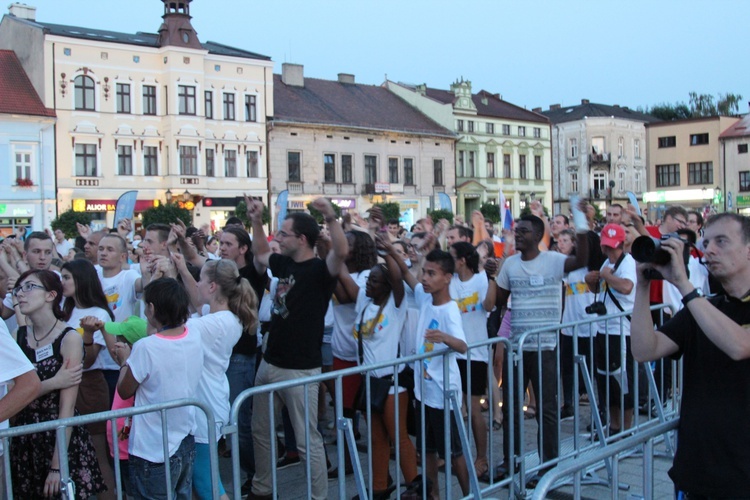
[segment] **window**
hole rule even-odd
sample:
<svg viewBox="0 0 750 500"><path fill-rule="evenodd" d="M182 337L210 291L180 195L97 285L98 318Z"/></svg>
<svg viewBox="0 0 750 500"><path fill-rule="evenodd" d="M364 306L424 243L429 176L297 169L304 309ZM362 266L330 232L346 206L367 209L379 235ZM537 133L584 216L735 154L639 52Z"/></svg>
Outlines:
<svg viewBox="0 0 750 500"><path fill-rule="evenodd" d="M156 146L146 146L143 148L144 168L144 176L158 176L158 159L157 152L158 150Z"/></svg>
<svg viewBox="0 0 750 500"><path fill-rule="evenodd" d="M84 110L95 111L95 86L94 81L91 77L80 75L74 79L75 95L75 110Z"/></svg>
<svg viewBox="0 0 750 500"><path fill-rule="evenodd" d="M475 152L470 150L469 155L469 165L468 176L473 178L474 176L475 178Z"/></svg>
<svg viewBox="0 0 750 500"><path fill-rule="evenodd" d="M676 137L674 136L667 136L663 137L659 137L658 140L658 148L665 148L676 147Z"/></svg>
<svg viewBox="0 0 750 500"><path fill-rule="evenodd" d="M75 176L80 176L97 177L97 156L96 145L92 144L76 144L75 154L76 160Z"/></svg>
<svg viewBox="0 0 750 500"><path fill-rule="evenodd" d="M178 98L179 104L178 109L180 115L196 115L196 90L194 86L178 85Z"/></svg>
<svg viewBox="0 0 750 500"><path fill-rule="evenodd" d="M474 123L476 123L472 120L469 120L468 123L468 132L472 133L473 131L474 133Z"/></svg>
<svg viewBox="0 0 750 500"><path fill-rule="evenodd" d="M353 157L352 155L341 155L342 178L342 182L347 183L352 183Z"/></svg>
<svg viewBox="0 0 750 500"><path fill-rule="evenodd" d="M494 134L495 132L493 123L486 123L486 133L489 134Z"/></svg>
<svg viewBox="0 0 750 500"><path fill-rule="evenodd" d="M204 97L205 115L206 119L214 119L213 106L213 91L204 91Z"/></svg>
<svg viewBox="0 0 750 500"><path fill-rule="evenodd" d="M17 151L15 154L16 179L31 179L31 169L32 165L31 158L31 152L21 151Z"/></svg>
<svg viewBox="0 0 750 500"><path fill-rule="evenodd" d="M634 143L634 157L635 159L639 159L641 158L640 153L640 140L635 138Z"/></svg>
<svg viewBox="0 0 750 500"><path fill-rule="evenodd" d="M180 146L180 175L197 175L197 146Z"/></svg>
<svg viewBox="0 0 750 500"><path fill-rule="evenodd" d="M259 177L259 170L258 151L246 151L246 176L249 178L255 178Z"/></svg>
<svg viewBox="0 0 750 500"><path fill-rule="evenodd" d="M739 171L739 191L750 191L750 171Z"/></svg>
<svg viewBox="0 0 750 500"><path fill-rule="evenodd" d="M578 174L577 172L570 172L569 176L570 190L571 193L578 193L579 191Z"/></svg>
<svg viewBox="0 0 750 500"><path fill-rule="evenodd" d="M462 150L461 150L457 153L459 153L459 161L457 173L457 177L464 177L465 169L465 156L466 152Z"/></svg>
<svg viewBox="0 0 750 500"><path fill-rule="evenodd" d="M748 144L746 143L744 144L738 144L738 154L747 154L748 152Z"/></svg>
<svg viewBox="0 0 750 500"><path fill-rule="evenodd" d="M370 155L365 155L364 160L364 164L365 184L375 184L377 181L377 157Z"/></svg>
<svg viewBox="0 0 750 500"><path fill-rule="evenodd" d="M624 138L619 136L618 141L618 158L622 158L624 155Z"/></svg>
<svg viewBox="0 0 750 500"><path fill-rule="evenodd" d="M503 125L502 126L502 135L506 135L506 136L510 135L510 125L505 124Z"/></svg>
<svg viewBox="0 0 750 500"><path fill-rule="evenodd" d="M606 172L599 170L601 171L594 171L592 174L592 187L594 191L594 197L598 198L603 196L606 194L607 184L607 176Z"/></svg>
<svg viewBox="0 0 750 500"><path fill-rule="evenodd" d="M503 174L504 178L509 179L512 177L511 164L511 155L509 154L504 154L503 157Z"/></svg>
<svg viewBox="0 0 750 500"><path fill-rule="evenodd" d="M223 119L226 120L231 121L235 120L235 95L232 93L223 93Z"/></svg>
<svg viewBox="0 0 750 500"><path fill-rule="evenodd" d="M464 129L464 120L457 120L457 131L462 132Z"/></svg>
<svg viewBox="0 0 750 500"><path fill-rule="evenodd" d="M591 141L592 151L593 155L604 155L605 151L605 137L593 137Z"/></svg>
<svg viewBox="0 0 750 500"><path fill-rule="evenodd" d="M389 183L396 184L399 182L399 163L398 158L389 158L388 163L389 161Z"/></svg>
<svg viewBox="0 0 750 500"><path fill-rule="evenodd" d="M215 149L206 149L205 153L206 171L206 177L215 177Z"/></svg>
<svg viewBox="0 0 750 500"><path fill-rule="evenodd" d="M331 183L336 183L335 174L335 154L324 154L324 182Z"/></svg>
<svg viewBox="0 0 750 500"><path fill-rule="evenodd" d="M537 180L542 180L542 157L538 155L534 155L534 178Z"/></svg>
<svg viewBox="0 0 750 500"><path fill-rule="evenodd" d="M496 177L495 166L495 153L492 153L488 152L487 155L487 177L491 178L495 178Z"/></svg>
<svg viewBox="0 0 750 500"><path fill-rule="evenodd" d="M413 158L406 158L403 160L404 166L404 185L414 185L414 177Z"/></svg>
<svg viewBox="0 0 750 500"><path fill-rule="evenodd" d="M688 185L703 184L713 184L713 167L712 162L697 162L695 163L688 163Z"/></svg>
<svg viewBox="0 0 750 500"><path fill-rule="evenodd" d="M625 190L625 171L623 170L619 170L618 173L618 177L617 184L619 193L620 192L624 192Z"/></svg>
<svg viewBox="0 0 750 500"><path fill-rule="evenodd" d="M116 95L117 113L123 113L127 114L131 113L131 104L130 85L117 83L116 86Z"/></svg>
<svg viewBox="0 0 750 500"><path fill-rule="evenodd" d="M118 148L118 175L132 175L132 146L128 146L120 145Z"/></svg>
<svg viewBox="0 0 750 500"><path fill-rule="evenodd" d="M537 127L534 127L533 130L533 137L536 138L541 138L541 128Z"/></svg>
<svg viewBox="0 0 750 500"><path fill-rule="evenodd" d="M640 170L636 170L634 173L633 178L633 190L637 193L639 193L643 191L642 180L642 175Z"/></svg>
<svg viewBox="0 0 750 500"><path fill-rule="evenodd" d="M527 156L525 155L519 155L519 178L522 179L526 179L527 177L527 163L526 165Z"/></svg>
<svg viewBox="0 0 750 500"><path fill-rule="evenodd" d="M433 159L433 163L434 185L439 186L444 185L443 180L443 159Z"/></svg>
<svg viewBox="0 0 750 500"><path fill-rule="evenodd" d="M297 152L288 152L288 181L293 182L301 182L301 153Z"/></svg>
<svg viewBox="0 0 750 500"><path fill-rule="evenodd" d="M699 134L690 134L690 146L699 145L704 145L709 143L709 133L703 133Z"/></svg>
<svg viewBox="0 0 750 500"><path fill-rule="evenodd" d="M151 85L143 85L143 115L157 115L156 104L156 87Z"/></svg>
<svg viewBox="0 0 750 500"><path fill-rule="evenodd" d="M524 126L519 126L518 129L518 136L525 137L526 135L526 127Z"/></svg>
<svg viewBox="0 0 750 500"><path fill-rule="evenodd" d="M680 186L680 171L679 164L669 164L667 165L656 165L656 187Z"/></svg>
<svg viewBox="0 0 750 500"><path fill-rule="evenodd" d="M245 121L253 122L257 122L257 96L253 95L245 95Z"/></svg>
<svg viewBox="0 0 750 500"><path fill-rule="evenodd" d="M569 145L570 157L573 158L577 158L578 154L578 150L577 139L573 138L569 140Z"/></svg>
<svg viewBox="0 0 750 500"><path fill-rule="evenodd" d="M224 177L237 177L237 151L228 149L224 153Z"/></svg>

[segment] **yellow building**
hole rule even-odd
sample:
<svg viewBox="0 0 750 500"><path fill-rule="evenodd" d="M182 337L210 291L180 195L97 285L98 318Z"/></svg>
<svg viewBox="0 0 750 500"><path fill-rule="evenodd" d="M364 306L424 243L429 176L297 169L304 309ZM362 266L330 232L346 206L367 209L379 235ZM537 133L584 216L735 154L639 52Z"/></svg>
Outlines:
<svg viewBox="0 0 750 500"><path fill-rule="evenodd" d="M0 48L14 49L46 106L55 110L58 117L56 132L58 210L65 210L74 205L94 213L95 219L112 226L114 201L126 190L138 190L137 212L171 197L193 209L195 226L211 221L216 228L221 226L244 193L267 199L266 154L266 116L273 115L273 64L268 57L211 41L201 42L191 24L188 1L163 1L162 23L157 33L122 33L36 21L34 8L14 3L0 24Z"/></svg>

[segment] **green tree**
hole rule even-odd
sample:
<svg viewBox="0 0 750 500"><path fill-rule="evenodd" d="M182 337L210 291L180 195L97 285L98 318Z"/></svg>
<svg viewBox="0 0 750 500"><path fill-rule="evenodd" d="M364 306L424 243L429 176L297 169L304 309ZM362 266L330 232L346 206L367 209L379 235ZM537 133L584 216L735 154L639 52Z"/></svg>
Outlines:
<svg viewBox="0 0 750 500"><path fill-rule="evenodd" d="M240 219L246 227L250 227L251 224L246 215L247 210L247 206L244 200L241 200L235 208L234 215ZM263 210L262 216L262 220L263 224L269 224L271 220L270 211L267 205L264 205Z"/></svg>
<svg viewBox="0 0 750 500"><path fill-rule="evenodd" d="M532 215L531 212L529 204L527 204L525 208L522 209L520 214L519 217L522 217L528 215ZM547 208L543 206L544 215L549 218L549 213Z"/></svg>
<svg viewBox="0 0 750 500"><path fill-rule="evenodd" d="M665 103L657 104L644 112L665 121L669 121L681 119L690 118L692 115L690 108L683 102L674 103L674 104Z"/></svg>
<svg viewBox="0 0 750 500"><path fill-rule="evenodd" d="M452 211L445 209L438 209L436 210L428 211L428 214L436 225L440 219L447 219L450 224L453 224L454 219L454 215Z"/></svg>
<svg viewBox="0 0 750 500"><path fill-rule="evenodd" d="M717 116L717 108L714 102L714 97L709 94L699 94L696 92L689 92L689 100L691 112L693 117L702 117Z"/></svg>
<svg viewBox="0 0 750 500"><path fill-rule="evenodd" d="M718 98L716 106L719 115L728 116L739 114L739 106L743 98L743 95L728 93L723 94L718 94Z"/></svg>
<svg viewBox="0 0 750 500"><path fill-rule="evenodd" d="M192 225L192 216L190 211L184 208L182 208L176 203L168 203L153 207L152 207L143 212L142 216L143 222L143 227L146 228L151 224L158 223L168 224L173 223L178 219L182 220L188 227Z"/></svg>
<svg viewBox="0 0 750 500"><path fill-rule="evenodd" d="M321 212L316 209L312 206L312 203L309 203L306 205L309 212L315 219L319 224L324 224L324 218ZM331 203L337 218L341 218L341 209L338 205Z"/></svg>
<svg viewBox="0 0 750 500"><path fill-rule="evenodd" d="M58 229L62 230L66 238L74 238L79 235L76 224L88 225L91 223L92 219L91 215L85 212L77 212L72 209L70 209L65 212L61 213L58 217L51 222L51 227L53 231Z"/></svg>
<svg viewBox="0 0 750 500"><path fill-rule="evenodd" d="M383 213L384 218L386 223L389 220L393 219L400 220L401 210L399 202L386 202L384 203L378 203L374 205L380 207Z"/></svg>
<svg viewBox="0 0 750 500"><path fill-rule="evenodd" d="M484 202L480 208L480 211L483 215L485 219L490 221L494 224L499 223L501 218L500 215L500 209L499 205L488 202Z"/></svg>

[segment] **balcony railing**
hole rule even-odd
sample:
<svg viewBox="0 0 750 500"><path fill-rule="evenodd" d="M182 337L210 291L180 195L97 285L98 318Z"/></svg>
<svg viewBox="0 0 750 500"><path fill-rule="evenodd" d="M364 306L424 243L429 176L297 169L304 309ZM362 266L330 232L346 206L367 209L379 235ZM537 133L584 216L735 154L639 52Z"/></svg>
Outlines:
<svg viewBox="0 0 750 500"><path fill-rule="evenodd" d="M287 184L287 188L290 194L302 194L304 191L302 182L296 182L288 181Z"/></svg>
<svg viewBox="0 0 750 500"><path fill-rule="evenodd" d="M99 185L99 179L97 178L76 178L75 183L76 186L85 187L98 187Z"/></svg>
<svg viewBox="0 0 750 500"><path fill-rule="evenodd" d="M599 154L589 154L589 165L605 165L609 166L611 161L611 155L608 153L603 153Z"/></svg>

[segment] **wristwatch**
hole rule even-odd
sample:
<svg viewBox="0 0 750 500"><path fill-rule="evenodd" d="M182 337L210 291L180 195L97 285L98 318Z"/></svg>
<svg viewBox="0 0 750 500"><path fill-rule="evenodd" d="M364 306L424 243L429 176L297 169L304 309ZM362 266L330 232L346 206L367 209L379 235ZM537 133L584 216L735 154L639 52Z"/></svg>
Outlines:
<svg viewBox="0 0 750 500"><path fill-rule="evenodd" d="M692 291L685 295L681 300L683 304L683 305L687 306L688 303L692 300L699 297L704 297L704 293L700 287L697 287Z"/></svg>

